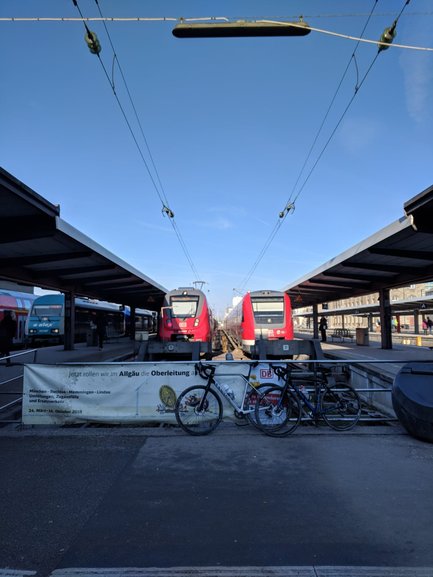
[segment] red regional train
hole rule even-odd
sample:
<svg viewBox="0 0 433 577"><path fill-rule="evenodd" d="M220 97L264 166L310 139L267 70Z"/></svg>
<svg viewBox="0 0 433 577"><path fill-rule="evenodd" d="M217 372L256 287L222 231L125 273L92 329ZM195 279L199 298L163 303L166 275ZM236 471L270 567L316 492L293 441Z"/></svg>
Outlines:
<svg viewBox="0 0 433 577"><path fill-rule="evenodd" d="M212 349L213 329L214 325L211 311L208 305L206 296L201 290L194 288L187 287L173 290L166 294L161 312L158 335L159 339L162 343L172 342L185 343L201 342L200 351L204 354L211 359ZM174 352L183 347L173 347ZM163 348L166 352L167 347Z"/></svg>
<svg viewBox="0 0 433 577"><path fill-rule="evenodd" d="M267 290L248 292L239 304L230 312L225 321L225 327L227 331L237 342L246 353L251 354L256 340L262 339L271 340L290 340L294 339L291 303L289 296L283 292Z"/></svg>
<svg viewBox="0 0 433 577"><path fill-rule="evenodd" d="M17 322L17 329L13 341L14 344L23 344L25 340L25 325L28 314L31 308L32 304L36 297L33 293L26 293L5 289L0 289L0 321L3 317L5 310L13 311L12 312Z"/></svg>

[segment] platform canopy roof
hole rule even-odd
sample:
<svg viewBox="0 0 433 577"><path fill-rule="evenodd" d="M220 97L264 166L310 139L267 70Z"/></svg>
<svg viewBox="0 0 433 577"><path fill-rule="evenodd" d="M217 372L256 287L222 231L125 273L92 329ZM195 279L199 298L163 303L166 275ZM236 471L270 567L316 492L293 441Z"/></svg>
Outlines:
<svg viewBox="0 0 433 577"><path fill-rule="evenodd" d="M73 292L78 296L84 296L139 308L158 310L161 305L166 289L126 263L68 224L60 218L60 207L52 204L0 167L0 279L65 292Z"/></svg>
<svg viewBox="0 0 433 577"><path fill-rule="evenodd" d="M433 280L433 185L405 203L404 208L405 216L357 244L296 281L282 289L290 295L294 309L372 293L380 290L400 287Z"/></svg>

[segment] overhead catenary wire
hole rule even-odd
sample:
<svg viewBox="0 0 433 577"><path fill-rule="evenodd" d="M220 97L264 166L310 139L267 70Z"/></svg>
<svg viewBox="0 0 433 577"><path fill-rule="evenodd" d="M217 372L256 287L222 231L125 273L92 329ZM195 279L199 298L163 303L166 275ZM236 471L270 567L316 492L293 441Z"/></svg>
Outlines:
<svg viewBox="0 0 433 577"><path fill-rule="evenodd" d="M92 17L69 18L71 17L0 17L0 21L19 22L97 22L105 21L118 22L175 22L224 21L229 22L234 19L225 17L210 17L192 18L170 17ZM339 38L358 42L378 45L381 41L363 38L314 27L307 25L298 25L293 22L286 22L282 20L262 18L264 19L249 19L258 23L297 27L314 32L326 35L334 36ZM400 49L433 52L433 47L429 47L394 43L390 45L387 43L381 43L385 46ZM412 15L432 15L432 12L416 13ZM344 15L331 14L326 17L335 17ZM360 16L363 14L349 14L347 16ZM314 17L318 18L320 15Z"/></svg>
<svg viewBox="0 0 433 577"><path fill-rule="evenodd" d="M202 21L213 21L253 20L252 18L244 15L227 17L228 16L214 16L186 17L172 16L150 17L133 16L127 17L105 17L100 15L99 17L4 17L0 17L0 21L69 21L73 22L82 21L98 21L127 22L145 22ZM368 12L359 12L355 13L347 12L342 13L302 14L303 18L312 18L316 19L331 18L363 18L370 15ZM274 20L293 20L299 17L299 13L294 15L264 16L254 16L255 20L271 19ZM413 12L406 12L406 17L415 16L433 16L433 11L423 11ZM376 12L374 17L381 17L394 16L395 12Z"/></svg>
<svg viewBox="0 0 433 577"><path fill-rule="evenodd" d="M389 42L383 43L376 42L379 46L377 53L370 64L362 79L355 87L354 93L335 126L304 181L301 187L294 198L290 197L286 204L285 209L279 214L279 220L275 225L249 272L241 285L241 290L245 289L248 283L270 246L283 222L290 213L294 212L296 201L305 187L308 181L319 162L354 100L376 61L382 49L382 44L389 46ZM400 12L394 21L393 25L394 29L404 10L410 2L410 0L406 0ZM376 2L372 9L375 10ZM348 72L346 68L344 75ZM296 184L300 181L298 177ZM312 149L310 149L309 158ZM301 172L306 164L305 162ZM335 97L334 95L331 105Z"/></svg>
<svg viewBox="0 0 433 577"><path fill-rule="evenodd" d="M129 131L133 139L140 156L145 166L153 185L162 204L164 207L164 200L157 186L147 162L142 151L122 104L118 96L113 82L98 52L96 54L105 74L107 80L126 123ZM77 0L71 0L77 8L81 16L81 10L78 4ZM92 33L84 21L84 26L88 35L91 37Z"/></svg>
<svg viewBox="0 0 433 577"><path fill-rule="evenodd" d="M163 186L146 138L140 120L124 75L121 69L120 63L116 53L115 48L105 24L104 24L113 52L114 57L119 67L127 92L144 140L161 189L161 192L157 185L129 120L116 91L113 79L111 79L98 51L91 50L98 58L117 103L120 109L129 131L157 194L162 205L162 212L167 215L178 240L182 250L195 277L200 278L179 228L174 220L174 213L169 207ZM92 38L94 35L89 29L85 21L83 20L84 27L85 27L87 36ZM76 7L82 18L83 16L77 0L71 0ZM99 10L100 8L97 0L95 0Z"/></svg>
<svg viewBox="0 0 433 577"><path fill-rule="evenodd" d="M356 58L356 53L361 41L358 41L355 47L334 93L331 99L322 121L318 129L294 184L291 192L285 206L294 205L296 199L293 198L294 193L309 160L328 117L345 78L352 62L353 61L356 67L357 78L355 88L355 94L359 88L359 73ZM362 38L378 3L378 0L375 0L367 19L361 32L360 38ZM280 218L285 218L288 213L285 208L280 214Z"/></svg>
<svg viewBox="0 0 433 577"><path fill-rule="evenodd" d="M119 20L139 21L143 20L150 21L175 21L180 19L174 18L170 18L166 17L162 18L131 18L127 19L107 18L91 18L87 19L83 17L80 19L75 19L83 22L92 20L95 21L99 20L108 21L121 21ZM379 43L375 40L370 40L362 39L351 36L335 33L317 28L309 28L313 31L321 33L327 33L343 38L347 38L347 39L373 43L377 45ZM279 220L275 226L271 234L271 242L277 233L284 219L290 211L286 211L284 218ZM433 51L433 48L428 48L408 46L393 44L392 43L392 47L397 47L413 49L428 50ZM359 85L357 81L357 88L354 95L351 100L356 96L357 92L364 81L366 76L365 75L362 81ZM113 81L111 79L110 84L115 95L115 90ZM216 20L216 17L212 17L210 18L203 18L203 20ZM322 15L323 17L340 16L345 16L343 15L335 15ZM384 46L389 47L389 43L382 43ZM11 20L17 21L21 19L17 18L12 18ZM184 18L183 21L190 20L199 20L197 19L188 19ZM163 210L168 207L168 202L167 205L163 205ZM288 25L287 23L281 22L279 24ZM221 20L227 20L229 19L221 17ZM69 19L56 19L67 21ZM324 153L325 149L323 149L321 153L322 155ZM409 3L410 0L408 0L405 6ZM359 16L353 14L349 16ZM37 20L45 20L41 18ZM107 78L109 78L107 73L106 72ZM319 15L315 17L322 17ZM338 126L334 129L337 130ZM54 18L49 20L55 20ZM290 25L296 25L291 23ZM316 161L316 165L319 160ZM0 21L3 20L1 17ZM289 206L290 202L286 207ZM372 65L375 63L373 61ZM343 114L347 113L345 111ZM156 185L154 184L154 185L156 189ZM301 191L297 194L299 195ZM367 75L369 71L368 69ZM303 186L305 186L305 182Z"/></svg>
<svg viewBox="0 0 433 577"><path fill-rule="evenodd" d="M283 222L282 220L278 220L274 226L268 238L260 252L256 260L248 272L245 278L242 282L239 287L239 292L244 292L246 289L248 283L263 258L276 235Z"/></svg>
<svg viewBox="0 0 433 577"><path fill-rule="evenodd" d="M276 223L259 254L241 285L241 290L245 290L248 283L273 241L288 214L294 211L295 207L295 203L290 196L283 210L279 213L279 218ZM350 58L345 70L330 103L320 126L317 132L304 162L302 166L292 190L292 195L302 175L306 165L311 155L318 138L321 132L342 84L353 58L359 43L358 42L352 55ZM363 28L361 35L363 34L375 8L378 0L375 0L375 3L371 11L368 19Z"/></svg>
<svg viewBox="0 0 433 577"><path fill-rule="evenodd" d="M106 23L103 20L103 25L113 52L113 71L114 69L114 63L116 62L124 84L130 102L138 125L145 144L160 187L162 197L165 199L163 203L169 209L169 203L156 166L146 137L133 99L130 91L122 68L113 43ZM103 18L102 12L98 0L95 0L101 18ZM111 82L114 86L114 81Z"/></svg>
<svg viewBox="0 0 433 577"><path fill-rule="evenodd" d="M312 27L308 25L300 25L291 22L289 23L282 21L262 19L264 20L257 21L264 24L279 24L283 26L289 26L296 27L327 35L338 37L344 39L355 41L363 43L387 46L390 46L387 42L381 42L376 40L363 38L335 32L328 30ZM390 45L394 48L398 48L410 50L425 51L433 52L433 47L426 47L394 43Z"/></svg>
<svg viewBox="0 0 433 577"><path fill-rule="evenodd" d="M383 48L390 46L390 42L379 42L378 45L378 51L370 64L361 81L356 84L353 94L347 105L336 124L329 137L322 149L299 190L294 198L290 199L293 204L295 204L301 193L304 189L307 183L323 155L333 137L353 102L360 90ZM406 0L400 12L394 21L392 26L395 28L403 12L410 2L412 0Z"/></svg>

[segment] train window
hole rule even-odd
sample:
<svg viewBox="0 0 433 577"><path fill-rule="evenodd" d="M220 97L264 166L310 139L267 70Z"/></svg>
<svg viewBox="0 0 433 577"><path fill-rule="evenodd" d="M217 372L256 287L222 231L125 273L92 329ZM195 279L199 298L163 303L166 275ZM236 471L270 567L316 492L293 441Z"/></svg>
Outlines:
<svg viewBox="0 0 433 577"><path fill-rule="evenodd" d="M186 317L193 317L197 316L197 312L199 297L190 296L190 295L188 296L177 296L171 298L172 316L185 318Z"/></svg>
<svg viewBox="0 0 433 577"><path fill-rule="evenodd" d="M283 297L275 297L271 298L269 297L263 298L257 297L251 299L255 320L257 324L275 324L284 322L284 301Z"/></svg>
<svg viewBox="0 0 433 577"><path fill-rule="evenodd" d="M39 305L33 306L32 315L41 317L60 316L62 311L63 305L59 304L54 304L52 305Z"/></svg>

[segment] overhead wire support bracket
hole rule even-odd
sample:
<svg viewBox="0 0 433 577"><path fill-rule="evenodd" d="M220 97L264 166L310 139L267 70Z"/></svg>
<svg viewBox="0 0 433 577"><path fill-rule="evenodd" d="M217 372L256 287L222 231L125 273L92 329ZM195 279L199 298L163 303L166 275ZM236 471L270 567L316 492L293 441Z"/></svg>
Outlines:
<svg viewBox="0 0 433 577"><path fill-rule="evenodd" d="M113 92L115 93L116 92L115 87L114 77L115 71L115 65L117 60L117 56L115 52L113 52L112 69L111 83Z"/></svg>
<svg viewBox="0 0 433 577"><path fill-rule="evenodd" d="M162 211L163 215L165 214L170 218L174 218L174 214L172 210L168 207L165 205L163 205Z"/></svg>
<svg viewBox="0 0 433 577"><path fill-rule="evenodd" d="M124 119L130 133L136 146L137 150L146 169L156 192L162 204L162 213L170 218L170 222L179 241L179 243L187 259L193 273L196 278L200 277L189 254L187 247L176 225L174 218L174 213L168 206L168 202L154 161L135 106L112 41L100 9L98 0L95 1L104 24L105 29L113 52L112 71L111 79L103 61L99 54L100 46L96 34L90 31L83 16L77 0L71 0L78 11L86 31L85 38L91 52L97 54L98 58ZM114 78L115 63L116 61L131 104L152 163L158 181L161 188L161 193L158 187L148 164L123 106L116 92ZM99 51L91 50L99 47ZM93 45L97 40L97 46Z"/></svg>
<svg viewBox="0 0 433 577"><path fill-rule="evenodd" d="M295 208L295 203L289 201L286 205L284 209L279 214L279 218L283 218L289 214L294 212Z"/></svg>

